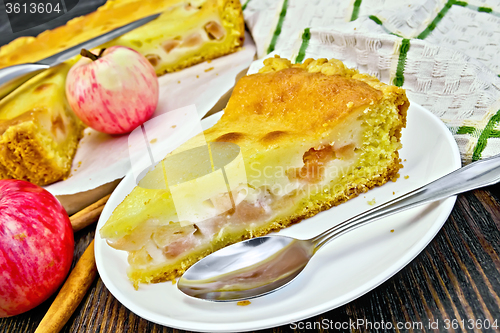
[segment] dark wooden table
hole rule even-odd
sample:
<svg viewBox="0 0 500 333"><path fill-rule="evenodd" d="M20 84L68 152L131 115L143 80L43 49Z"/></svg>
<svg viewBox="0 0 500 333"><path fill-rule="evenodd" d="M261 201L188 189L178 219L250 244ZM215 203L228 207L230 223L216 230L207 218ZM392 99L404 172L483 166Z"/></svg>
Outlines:
<svg viewBox="0 0 500 333"><path fill-rule="evenodd" d="M492 328L495 324L500 328L500 184L460 195L450 217L442 229L426 249L407 266L393 277L373 291L346 305L323 314L303 321L297 325L296 332L330 331L419 332L423 331L492 332L500 330ZM102 280L97 278L63 331L70 332L178 332L173 329L154 324L133 314L116 300L105 287ZM34 332L52 301L52 297L40 306L24 314L10 318L0 319L0 333ZM88 0L80 2L72 13L47 24L19 34L6 35L10 28L6 19L0 23L1 45L22 34L36 34L46 29L60 25L72 17L84 14L93 10L105 0ZM76 243L74 265L94 236L95 224L75 234ZM357 329L348 328L337 330L335 326L345 327L351 322L356 323L360 318L381 328L369 330L362 326ZM267 330L274 332L287 332L296 326L287 325ZM333 329L307 329L324 323L326 318ZM387 327L403 324L401 329ZM412 326L416 329L405 328L404 325ZM0 3L1 13L4 5Z"/></svg>
<svg viewBox="0 0 500 333"><path fill-rule="evenodd" d="M480 190L476 190L460 195L450 216L441 231L419 256L389 280L369 293L341 307L293 325L287 325L266 330L268 332L286 332L297 326L295 331L306 332L350 331L357 332L433 332L491 332L500 331L500 184ZM98 277L62 332L179 332L177 330L152 323L135 315L118 302L108 291ZM35 309L16 317L0 319L0 332L6 333L33 332L51 303L51 299ZM75 262L93 238L95 230L94 225L76 233ZM350 322L356 323L360 318L373 325L381 328L368 330L361 326L357 329L347 327ZM331 329L320 329L318 325L325 323L325 318L330 324ZM401 329L387 329L398 324L403 325ZM334 325L346 327L338 331ZM498 327L493 329L495 322Z"/></svg>

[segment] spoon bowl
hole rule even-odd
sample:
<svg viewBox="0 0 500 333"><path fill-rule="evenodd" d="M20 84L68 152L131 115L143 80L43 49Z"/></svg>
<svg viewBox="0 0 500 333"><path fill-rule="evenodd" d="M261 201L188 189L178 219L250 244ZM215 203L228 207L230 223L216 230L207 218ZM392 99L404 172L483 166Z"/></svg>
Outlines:
<svg viewBox="0 0 500 333"><path fill-rule="evenodd" d="M186 271L178 283L178 288L187 295L192 297L215 301L237 301L261 296L283 287L292 281L306 266L313 254L309 241L298 240L290 237L278 236L265 236L246 240L228 247L223 251L218 251L203 259Z"/></svg>
<svg viewBox="0 0 500 333"><path fill-rule="evenodd" d="M292 281L305 267L313 254L311 244L306 240L298 240L290 237L280 236L264 236L237 243L202 259L188 270L178 282L178 288L187 295L197 298L216 301L237 301L261 296L283 287Z"/></svg>

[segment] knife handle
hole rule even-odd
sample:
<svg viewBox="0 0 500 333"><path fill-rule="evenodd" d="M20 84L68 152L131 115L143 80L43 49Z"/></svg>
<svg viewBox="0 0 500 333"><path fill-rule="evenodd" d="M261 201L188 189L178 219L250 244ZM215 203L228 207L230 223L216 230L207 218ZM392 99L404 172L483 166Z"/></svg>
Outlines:
<svg viewBox="0 0 500 333"><path fill-rule="evenodd" d="M31 78L44 70L49 68L51 66L40 64L36 64L31 63L25 64L16 65L0 69L0 100L4 97Z"/></svg>

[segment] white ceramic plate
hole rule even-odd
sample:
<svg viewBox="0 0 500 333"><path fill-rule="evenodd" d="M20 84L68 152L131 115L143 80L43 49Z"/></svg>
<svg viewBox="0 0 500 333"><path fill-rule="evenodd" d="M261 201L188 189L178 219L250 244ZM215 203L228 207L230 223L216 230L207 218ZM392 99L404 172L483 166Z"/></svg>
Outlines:
<svg viewBox="0 0 500 333"><path fill-rule="evenodd" d="M255 330L277 326L301 320L327 311L349 302L375 288L399 271L421 252L437 233L448 217L454 205L456 196L445 200L420 207L380 220L351 232L330 243L317 253L301 275L288 286L274 293L252 300L249 306L238 306L234 303L216 303L193 299L185 296L170 282L142 286L136 291L126 276L127 256L125 252L112 249L96 233L95 244L95 255L100 276L108 289L119 301L134 313L150 321L174 328L197 331L230 332ZM403 131L401 156L404 167L400 172L401 176L397 182L390 182L365 194L304 221L279 233L306 239L346 219L372 207L367 203L375 199L377 205L410 191L461 167L459 152L453 137L442 122L422 107L412 104L408 112L408 127ZM112 194L98 222L97 231L101 228L114 209L134 187L134 180L128 175ZM204 120L204 126L210 126L218 120L220 113Z"/></svg>

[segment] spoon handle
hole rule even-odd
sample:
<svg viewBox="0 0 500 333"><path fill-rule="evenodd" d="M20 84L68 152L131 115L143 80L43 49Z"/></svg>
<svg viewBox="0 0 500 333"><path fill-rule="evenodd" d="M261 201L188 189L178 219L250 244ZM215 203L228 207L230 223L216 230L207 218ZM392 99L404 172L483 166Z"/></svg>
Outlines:
<svg viewBox="0 0 500 333"><path fill-rule="evenodd" d="M494 184L500 181L500 154L492 157L477 161L454 171L430 183L408 193L353 217L329 229L309 240L315 244L314 252L332 240L352 230L381 218L427 203L442 199L471 190Z"/></svg>

